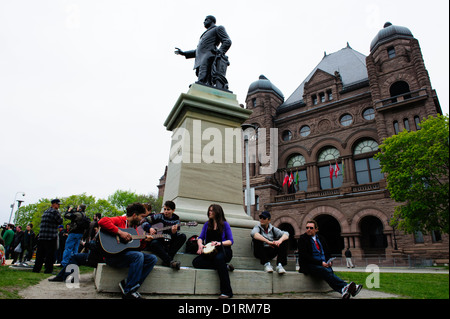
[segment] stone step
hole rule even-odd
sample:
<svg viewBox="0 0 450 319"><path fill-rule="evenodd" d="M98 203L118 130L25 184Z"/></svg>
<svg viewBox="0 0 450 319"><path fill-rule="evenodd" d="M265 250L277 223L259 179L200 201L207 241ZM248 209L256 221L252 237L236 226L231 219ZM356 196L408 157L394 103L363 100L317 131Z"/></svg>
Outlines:
<svg viewBox="0 0 450 319"><path fill-rule="evenodd" d="M233 256L231 263L236 269L251 270L263 270L263 265L261 265L260 261L254 257ZM193 254L181 253L177 253L173 260L181 261L181 266L192 267L192 260L199 255ZM296 264L295 260L288 260L288 265L284 266L285 270L290 271L296 271ZM270 262L275 270L276 264L276 258ZM162 261L158 258L157 265L161 265Z"/></svg>
<svg viewBox="0 0 450 319"><path fill-rule="evenodd" d="M260 270L237 269L233 272L230 272L230 279L234 294L272 294L292 292L327 292L331 291L330 287L323 281L317 279L294 271L289 271L282 275L275 273L266 273ZM219 294L219 280L216 270L197 269L190 267L183 267L178 271L174 270L170 268L156 265L139 290L140 294L173 294L204 295ZM113 268L105 264L98 264L95 274L95 283L96 289L100 292L121 292L118 285L121 280L127 277L128 268L119 269Z"/></svg>

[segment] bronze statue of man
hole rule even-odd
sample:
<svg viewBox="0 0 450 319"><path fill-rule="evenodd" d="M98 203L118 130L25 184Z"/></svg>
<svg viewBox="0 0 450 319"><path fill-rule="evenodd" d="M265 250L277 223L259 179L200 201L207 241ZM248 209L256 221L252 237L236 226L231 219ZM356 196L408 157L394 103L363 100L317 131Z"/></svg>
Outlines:
<svg viewBox="0 0 450 319"><path fill-rule="evenodd" d="M208 15L204 21L204 25L207 30L201 36L196 50L183 51L178 48L176 48L175 54L185 56L186 59L195 58L194 68L198 79L197 83L212 86L221 89L228 89L228 82L225 77L227 68L229 64L228 58L225 54L231 46L231 41L223 26L216 26L216 20L214 16ZM217 47L221 44L219 48Z"/></svg>

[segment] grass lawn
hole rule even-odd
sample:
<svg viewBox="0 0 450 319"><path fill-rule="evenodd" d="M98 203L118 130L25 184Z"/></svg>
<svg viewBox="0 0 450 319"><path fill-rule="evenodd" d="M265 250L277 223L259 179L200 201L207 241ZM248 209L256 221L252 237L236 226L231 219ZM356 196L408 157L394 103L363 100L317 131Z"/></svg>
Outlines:
<svg viewBox="0 0 450 319"><path fill-rule="evenodd" d="M54 276L51 274L44 274L42 269L41 273L34 273L30 270L22 270L12 269L7 266L0 266L0 299L20 299L19 291L29 286L36 285L42 280ZM80 273L92 272L93 268L81 266L80 269ZM53 272L59 272L60 268L54 267Z"/></svg>
<svg viewBox="0 0 450 319"><path fill-rule="evenodd" d="M20 290L25 288L29 286L38 284L41 280L47 278L51 276L51 274L34 273L30 270L18 270L12 269L7 266L0 266L0 299L19 299L20 297L18 293Z"/></svg>
<svg viewBox="0 0 450 319"><path fill-rule="evenodd" d="M405 298L420 299L449 299L449 274L428 274L406 273L379 273L379 288L372 288L383 292L390 293L402 296ZM346 281L353 281L356 283L364 285L364 289L369 289L367 287L366 280L370 273L346 272L335 272L339 277ZM369 278L368 283L373 285L374 281Z"/></svg>

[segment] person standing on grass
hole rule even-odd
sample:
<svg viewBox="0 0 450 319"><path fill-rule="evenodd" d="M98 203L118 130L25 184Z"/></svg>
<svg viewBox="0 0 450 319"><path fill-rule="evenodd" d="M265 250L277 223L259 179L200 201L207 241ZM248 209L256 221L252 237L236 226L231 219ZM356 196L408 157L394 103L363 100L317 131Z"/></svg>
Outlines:
<svg viewBox="0 0 450 319"><path fill-rule="evenodd" d="M64 221L59 211L59 209L61 202L58 198L51 201L51 207L44 212L41 220L39 236L37 243L36 260L32 271L38 273L40 272L44 263L45 263L45 269L44 273L52 273L53 269L53 265L55 258L55 253L57 244L58 226Z"/></svg>

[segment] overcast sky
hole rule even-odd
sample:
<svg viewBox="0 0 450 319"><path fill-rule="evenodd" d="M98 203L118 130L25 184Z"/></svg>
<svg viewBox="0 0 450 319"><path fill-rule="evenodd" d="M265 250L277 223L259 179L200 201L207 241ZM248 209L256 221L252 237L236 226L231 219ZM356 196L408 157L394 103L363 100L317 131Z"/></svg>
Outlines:
<svg viewBox="0 0 450 319"><path fill-rule="evenodd" d="M447 0L408 0L339 1L261 0L193 1L177 0L0 0L0 223L8 221L16 192L26 192L24 205L37 202L41 198L63 197L83 193L104 199L119 189L145 194L157 192L157 185L168 161L171 133L162 125L179 96L196 80L192 61L173 54L175 46L184 50L195 49L203 29L205 15L216 15L218 25L224 25L233 43L228 53L231 64L227 72L230 88L243 105L250 84L263 74L279 88L287 99L322 59L324 52L334 53L347 45L368 56L370 43L386 21L409 28L420 44L433 87L437 92L444 114L449 112L449 5Z"/></svg>

